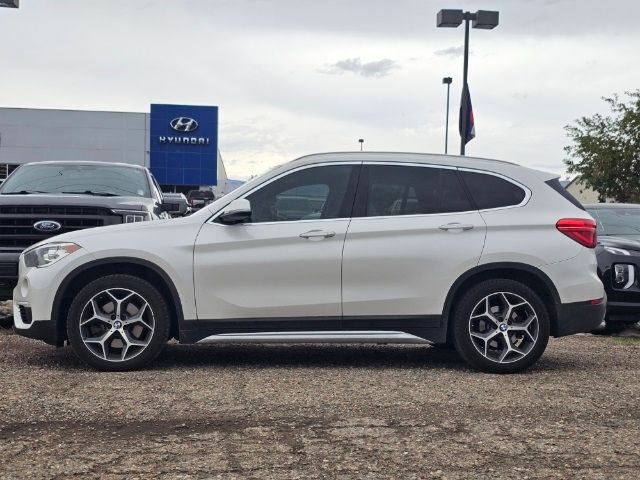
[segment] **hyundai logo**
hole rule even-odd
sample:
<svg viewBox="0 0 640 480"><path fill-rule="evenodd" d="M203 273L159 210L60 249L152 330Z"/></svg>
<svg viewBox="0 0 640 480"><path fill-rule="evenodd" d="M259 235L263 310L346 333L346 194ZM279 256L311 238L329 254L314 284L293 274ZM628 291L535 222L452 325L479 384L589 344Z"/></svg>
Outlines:
<svg viewBox="0 0 640 480"><path fill-rule="evenodd" d="M197 121L191 118L187 117L178 117L170 121L170 125L173 130L180 132L192 132L196 130L199 126Z"/></svg>
<svg viewBox="0 0 640 480"><path fill-rule="evenodd" d="M51 220L43 220L37 222L33 224L33 228L41 232L54 232L59 230L63 227L59 222Z"/></svg>

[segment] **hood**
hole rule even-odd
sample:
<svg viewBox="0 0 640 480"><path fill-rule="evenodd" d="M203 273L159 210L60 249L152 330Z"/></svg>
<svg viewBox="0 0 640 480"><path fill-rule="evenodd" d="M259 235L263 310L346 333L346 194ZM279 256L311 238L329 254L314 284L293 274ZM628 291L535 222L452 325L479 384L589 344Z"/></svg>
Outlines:
<svg viewBox="0 0 640 480"><path fill-rule="evenodd" d="M627 250L640 251L640 240L636 240L619 236L598 236L598 243L603 246L608 246L615 247Z"/></svg>
<svg viewBox="0 0 640 480"><path fill-rule="evenodd" d="M73 206L100 207L110 209L141 210L149 210L154 203L153 198L143 197L97 196L78 194L39 194L17 195L4 195L0 194L0 206L10 205L29 206Z"/></svg>
<svg viewBox="0 0 640 480"><path fill-rule="evenodd" d="M127 231L131 232L145 230L149 231L149 242L157 238L156 229L170 222L177 225L181 219L159 220L130 223L125 223L100 227L84 229L65 233L45 239L27 248L29 250L48 243L57 242L71 242L80 244L82 247L82 241L87 238L96 236L100 237L104 237L111 234L117 234L123 231Z"/></svg>

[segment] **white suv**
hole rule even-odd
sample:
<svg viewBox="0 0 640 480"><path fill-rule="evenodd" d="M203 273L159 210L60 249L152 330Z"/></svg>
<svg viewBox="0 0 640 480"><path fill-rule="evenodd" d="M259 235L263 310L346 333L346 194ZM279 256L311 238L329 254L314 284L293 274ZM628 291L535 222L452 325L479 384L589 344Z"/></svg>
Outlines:
<svg viewBox="0 0 640 480"><path fill-rule="evenodd" d="M468 364L483 371L506 373L526 369L541 356L550 338L591 330L602 322L605 310L605 293L596 271L594 220L561 188L556 177L510 163L464 157L395 153L336 153L307 156L276 168L187 218L100 228L59 235L22 253L18 284L14 291L15 331L60 347L66 341L83 361L102 370L131 370L151 363L172 336L182 343L238 342L368 342L452 344Z"/></svg>

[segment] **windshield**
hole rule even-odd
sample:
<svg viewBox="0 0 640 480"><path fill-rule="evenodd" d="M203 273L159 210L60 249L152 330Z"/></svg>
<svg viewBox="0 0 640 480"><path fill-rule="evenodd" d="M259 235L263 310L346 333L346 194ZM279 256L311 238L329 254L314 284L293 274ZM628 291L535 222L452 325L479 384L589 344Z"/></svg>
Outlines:
<svg viewBox="0 0 640 480"><path fill-rule="evenodd" d="M605 208L590 209L589 212L597 222L597 235L640 235L640 207L628 207L626 208L613 208L609 209Z"/></svg>
<svg viewBox="0 0 640 480"><path fill-rule="evenodd" d="M133 196L146 197L150 196L148 180L144 170L122 166L95 165L35 164L21 166L6 180L0 189L0 194L37 193L48 193L52 194L73 193L110 196Z"/></svg>

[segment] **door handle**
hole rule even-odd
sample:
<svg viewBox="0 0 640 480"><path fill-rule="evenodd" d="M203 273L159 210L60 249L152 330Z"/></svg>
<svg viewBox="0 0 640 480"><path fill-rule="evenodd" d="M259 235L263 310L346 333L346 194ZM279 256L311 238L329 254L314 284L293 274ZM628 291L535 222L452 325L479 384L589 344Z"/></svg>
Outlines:
<svg viewBox="0 0 640 480"><path fill-rule="evenodd" d="M307 239L316 239L329 238L334 236L337 234L333 231L315 230L311 230L300 234L299 237Z"/></svg>
<svg viewBox="0 0 640 480"><path fill-rule="evenodd" d="M474 228L474 225L470 224L452 223L448 223L450 224L445 224L440 226L439 229L444 230L442 231L458 230L465 231L470 230Z"/></svg>

